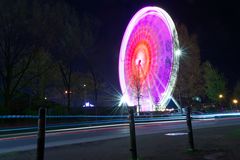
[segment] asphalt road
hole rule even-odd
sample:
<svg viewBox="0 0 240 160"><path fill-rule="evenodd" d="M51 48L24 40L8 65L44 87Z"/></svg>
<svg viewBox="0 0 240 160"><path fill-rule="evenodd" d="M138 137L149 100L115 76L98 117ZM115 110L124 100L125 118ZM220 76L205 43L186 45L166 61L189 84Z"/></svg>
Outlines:
<svg viewBox="0 0 240 160"><path fill-rule="evenodd" d="M118 124L120 125L97 126L93 127L77 128L57 130L51 132L46 134L46 148L50 147L54 147L66 145L84 143L89 142L93 142L103 140L107 140L124 137L129 137L129 128L128 124ZM159 133L170 133L180 131L187 132L187 128L185 120L177 120L179 121L174 121L166 122L168 121L161 122L143 123L137 124L136 129L136 135L145 135ZM29 150L36 149L37 136L36 134L32 135L19 136L8 138L0 138L0 153L5 153L17 151L24 151ZM211 119L193 120L193 129L202 128L206 128L226 126L236 125L240 125L240 118L229 118L215 119Z"/></svg>

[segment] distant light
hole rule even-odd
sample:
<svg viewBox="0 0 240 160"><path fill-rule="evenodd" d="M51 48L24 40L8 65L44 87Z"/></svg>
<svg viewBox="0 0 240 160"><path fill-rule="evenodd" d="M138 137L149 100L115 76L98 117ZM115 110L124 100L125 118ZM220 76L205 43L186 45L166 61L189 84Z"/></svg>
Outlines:
<svg viewBox="0 0 240 160"><path fill-rule="evenodd" d="M223 95L221 94L219 94L219 98L223 98Z"/></svg>
<svg viewBox="0 0 240 160"><path fill-rule="evenodd" d="M47 97L44 97L45 100L47 100Z"/></svg>
<svg viewBox="0 0 240 160"><path fill-rule="evenodd" d="M168 112L174 111L174 108L169 108L171 109L166 108L165 111L170 111Z"/></svg>
<svg viewBox="0 0 240 160"><path fill-rule="evenodd" d="M233 102L235 104L239 103L238 102L238 100L237 99L233 99L232 103Z"/></svg>
<svg viewBox="0 0 240 160"><path fill-rule="evenodd" d="M176 56L181 56L182 54L182 53L181 49L177 49L175 52Z"/></svg>
<svg viewBox="0 0 240 160"><path fill-rule="evenodd" d="M121 96L120 101L118 105L118 106L122 106L122 105L127 103L127 99L126 96L122 95L124 96Z"/></svg>
<svg viewBox="0 0 240 160"><path fill-rule="evenodd" d="M86 84L83 84L83 87L86 87Z"/></svg>
<svg viewBox="0 0 240 160"><path fill-rule="evenodd" d="M85 107L94 107L94 105L89 102L87 102L82 106Z"/></svg>
<svg viewBox="0 0 240 160"><path fill-rule="evenodd" d="M201 102L201 98L197 96L195 96L192 98L194 101Z"/></svg>
<svg viewBox="0 0 240 160"><path fill-rule="evenodd" d="M66 94L70 93L71 95L72 91L69 91L69 93L66 89L64 92Z"/></svg>

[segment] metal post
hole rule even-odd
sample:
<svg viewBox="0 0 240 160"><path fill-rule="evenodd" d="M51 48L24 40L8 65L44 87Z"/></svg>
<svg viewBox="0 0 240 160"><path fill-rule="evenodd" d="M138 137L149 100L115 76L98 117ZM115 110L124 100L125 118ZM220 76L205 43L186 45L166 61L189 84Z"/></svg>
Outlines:
<svg viewBox="0 0 240 160"><path fill-rule="evenodd" d="M187 108L186 121L187 119L188 133L189 142L191 149L192 150L196 149L194 147L193 132L192 128L191 115L191 107L187 107L186 110Z"/></svg>
<svg viewBox="0 0 240 160"><path fill-rule="evenodd" d="M38 132L37 147L37 160L44 160L44 156L45 142L45 135L46 119L46 109L42 107L39 110L38 128Z"/></svg>
<svg viewBox="0 0 240 160"><path fill-rule="evenodd" d="M134 116L134 107L129 107L129 119L130 135L130 140L131 146L130 150L132 153L132 160L137 160L137 154L136 139L135 127Z"/></svg>

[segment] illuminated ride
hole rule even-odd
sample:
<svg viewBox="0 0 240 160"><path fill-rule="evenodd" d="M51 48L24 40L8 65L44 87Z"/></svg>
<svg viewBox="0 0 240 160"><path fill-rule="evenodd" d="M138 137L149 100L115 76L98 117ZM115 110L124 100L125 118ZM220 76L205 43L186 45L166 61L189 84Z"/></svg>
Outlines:
<svg viewBox="0 0 240 160"><path fill-rule="evenodd" d="M138 11L133 17L129 23L124 34L121 45L119 59L119 74L120 84L124 100L128 106L138 106L137 110L142 112L147 111L153 111L165 109L174 88L177 76L179 61L179 56L181 52L179 46L176 28L170 16L162 9L158 7L145 7Z"/></svg>

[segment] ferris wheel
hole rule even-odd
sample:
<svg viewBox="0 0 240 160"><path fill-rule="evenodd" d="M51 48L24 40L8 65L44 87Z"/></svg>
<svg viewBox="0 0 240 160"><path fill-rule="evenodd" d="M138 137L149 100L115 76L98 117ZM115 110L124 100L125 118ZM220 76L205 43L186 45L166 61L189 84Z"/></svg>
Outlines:
<svg viewBox="0 0 240 160"><path fill-rule="evenodd" d="M147 111L153 111L165 108L168 102L174 88L177 76L179 61L179 57L180 51L176 28L171 18L166 11L158 7L145 7L140 10L133 16L126 29L122 40L119 57L119 76L120 84L123 96L128 106L139 106L138 110L142 112Z"/></svg>

